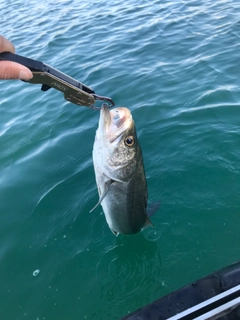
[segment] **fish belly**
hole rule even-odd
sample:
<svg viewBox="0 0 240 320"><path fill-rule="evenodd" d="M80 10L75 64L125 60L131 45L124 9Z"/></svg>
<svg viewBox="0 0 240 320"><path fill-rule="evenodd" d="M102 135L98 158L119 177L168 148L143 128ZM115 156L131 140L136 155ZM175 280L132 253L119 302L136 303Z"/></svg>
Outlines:
<svg viewBox="0 0 240 320"><path fill-rule="evenodd" d="M105 198L103 199L101 204L108 224L111 230L116 234L120 233L129 235L138 233L143 228L147 218L145 204L144 194L135 194L131 187L129 183L124 183L114 182L111 186Z"/></svg>

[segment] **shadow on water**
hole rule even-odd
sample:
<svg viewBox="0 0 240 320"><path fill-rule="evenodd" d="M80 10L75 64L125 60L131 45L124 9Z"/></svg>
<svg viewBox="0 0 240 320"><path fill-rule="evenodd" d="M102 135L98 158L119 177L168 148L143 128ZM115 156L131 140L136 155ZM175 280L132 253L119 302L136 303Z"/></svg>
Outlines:
<svg viewBox="0 0 240 320"><path fill-rule="evenodd" d="M97 281L101 282L101 297L112 311L119 316L123 316L129 312L136 309L136 305L140 307L157 298L160 294L163 284L161 255L157 243L146 239L143 233L140 233L134 236L120 236L116 238L115 245L105 253L97 267ZM107 269L103 271L103 263Z"/></svg>
<svg viewBox="0 0 240 320"><path fill-rule="evenodd" d="M133 259L136 261L141 260L145 257L150 259L150 258L154 257L157 250L157 246L156 242L150 241L146 239L142 232L138 234L133 236L125 236L121 235L117 237L116 238L116 245L114 249L116 254L120 257L129 257L129 260Z"/></svg>

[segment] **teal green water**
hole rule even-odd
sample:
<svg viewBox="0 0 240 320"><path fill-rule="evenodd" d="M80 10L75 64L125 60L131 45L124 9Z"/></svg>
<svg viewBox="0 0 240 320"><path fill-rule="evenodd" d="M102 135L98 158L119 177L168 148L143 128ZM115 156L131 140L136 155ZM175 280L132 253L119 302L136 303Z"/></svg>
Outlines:
<svg viewBox="0 0 240 320"><path fill-rule="evenodd" d="M211 272L238 260L240 256L240 167L240 91L239 86L240 18L238 1L206 0L159 1L132 0L128 2L114 1L12 1L0 0L1 20L1 33L15 44L17 53L42 61L66 73L93 88L97 94L112 96L117 106L127 106L134 117L144 157L150 201L161 201L161 208L152 218L154 229L148 228L136 236L115 238L107 226L101 208L89 213L98 200L91 155L100 112L71 104L64 100L62 94L52 89L41 93L39 86L16 81L1 81L0 126L0 320L117 319L158 298ZM40 273L33 277L33 272L38 269Z"/></svg>

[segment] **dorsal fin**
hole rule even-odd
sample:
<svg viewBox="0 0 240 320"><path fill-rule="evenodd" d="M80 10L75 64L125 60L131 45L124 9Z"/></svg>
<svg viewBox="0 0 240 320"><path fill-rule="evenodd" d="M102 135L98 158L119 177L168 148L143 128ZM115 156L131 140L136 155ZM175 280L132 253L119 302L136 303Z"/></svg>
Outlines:
<svg viewBox="0 0 240 320"><path fill-rule="evenodd" d="M145 228L149 226L153 227L153 225L149 218L147 217L146 216L146 220L144 224L143 228Z"/></svg>
<svg viewBox="0 0 240 320"><path fill-rule="evenodd" d="M147 214L146 220L144 224L143 228L145 228L149 226L153 227L153 225L150 219L148 218L150 217L154 214L155 210L156 212L160 206L160 203L158 202L153 203L149 204L146 210Z"/></svg>
<svg viewBox="0 0 240 320"><path fill-rule="evenodd" d="M146 210L147 212L147 216L150 217L158 210L160 206L160 202L154 202L149 204L148 205Z"/></svg>

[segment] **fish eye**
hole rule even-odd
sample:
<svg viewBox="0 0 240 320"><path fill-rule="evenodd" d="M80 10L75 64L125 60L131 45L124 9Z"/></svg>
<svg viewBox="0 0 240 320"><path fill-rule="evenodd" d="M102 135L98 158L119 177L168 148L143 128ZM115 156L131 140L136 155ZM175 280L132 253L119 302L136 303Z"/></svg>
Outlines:
<svg viewBox="0 0 240 320"><path fill-rule="evenodd" d="M128 136L127 139L126 137L124 141L126 146L130 147L134 145L135 141L134 137L132 136Z"/></svg>

